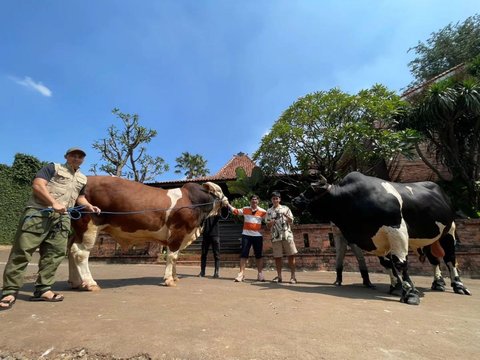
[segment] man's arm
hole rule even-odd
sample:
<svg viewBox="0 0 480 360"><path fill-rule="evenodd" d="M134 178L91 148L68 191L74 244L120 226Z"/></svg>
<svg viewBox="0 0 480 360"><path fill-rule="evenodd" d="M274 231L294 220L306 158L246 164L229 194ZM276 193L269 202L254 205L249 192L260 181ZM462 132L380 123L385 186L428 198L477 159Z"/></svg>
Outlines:
<svg viewBox="0 0 480 360"><path fill-rule="evenodd" d="M89 203L90 202L86 199L85 195L79 195L76 202L77 204L85 207L85 211L86 210L90 212L99 213L101 212L101 209L100 208Z"/></svg>
<svg viewBox="0 0 480 360"><path fill-rule="evenodd" d="M34 195L43 203L52 208L55 212L63 214L67 211L66 207L58 202L53 198L49 192L47 187L48 181L42 178L38 177L34 179L32 187Z"/></svg>

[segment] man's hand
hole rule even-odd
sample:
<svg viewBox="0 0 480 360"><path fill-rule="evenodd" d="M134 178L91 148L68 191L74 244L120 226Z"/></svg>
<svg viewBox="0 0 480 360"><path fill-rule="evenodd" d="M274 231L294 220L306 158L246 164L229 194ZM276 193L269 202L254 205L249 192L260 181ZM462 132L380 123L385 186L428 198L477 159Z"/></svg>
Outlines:
<svg viewBox="0 0 480 360"><path fill-rule="evenodd" d="M67 208L63 205L58 202L54 201L56 202L53 202L52 206L51 206L54 211L60 214L63 214L67 212Z"/></svg>
<svg viewBox="0 0 480 360"><path fill-rule="evenodd" d="M97 213L95 214L99 214L101 213L101 209L99 207L91 205L92 204L87 204L89 205L85 205L85 209L90 212Z"/></svg>

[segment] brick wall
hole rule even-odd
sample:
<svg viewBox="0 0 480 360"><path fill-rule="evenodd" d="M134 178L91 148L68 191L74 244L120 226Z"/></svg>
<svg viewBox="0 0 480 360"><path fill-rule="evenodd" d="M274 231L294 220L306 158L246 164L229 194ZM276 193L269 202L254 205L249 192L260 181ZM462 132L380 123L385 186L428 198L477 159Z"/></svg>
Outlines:
<svg viewBox="0 0 480 360"><path fill-rule="evenodd" d="M328 224L309 224L307 225L294 225L293 229L296 245L299 252L297 259L297 265L299 269L321 270L335 271L335 251L333 241L333 235L338 229ZM473 220L457 220L457 230L459 241L457 249L457 260L461 274L475 277L480 275L480 219ZM156 243L150 243L143 247L126 250L120 249L114 240L107 235L100 235L91 253L91 259L105 259L112 262L149 262L164 263L164 256L162 256L161 247ZM413 274L432 275L432 269L428 261L422 264L412 252L409 257L410 266ZM200 266L200 251L189 252L188 247L179 257L178 264ZM265 267L274 268L274 262L268 232L264 229L264 240ZM358 265L354 254L349 249L346 256L344 266L344 271L358 271ZM239 261L239 254L222 254L222 267L238 267ZM366 254L366 259L370 272L384 272L376 256ZM255 260L252 255L248 262L248 267L255 267ZM208 261L209 266L213 266L213 257L210 250ZM444 264L442 264L442 270L446 271Z"/></svg>

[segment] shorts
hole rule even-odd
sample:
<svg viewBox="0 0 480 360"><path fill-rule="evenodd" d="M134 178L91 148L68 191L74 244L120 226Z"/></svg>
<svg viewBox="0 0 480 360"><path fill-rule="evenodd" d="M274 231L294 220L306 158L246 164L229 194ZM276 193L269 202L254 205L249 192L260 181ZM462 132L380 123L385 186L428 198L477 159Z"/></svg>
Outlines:
<svg viewBox="0 0 480 360"><path fill-rule="evenodd" d="M250 249L253 245L254 254L256 259L259 259L263 257L263 237L261 236L256 236L242 235L241 252L240 257L243 258L248 258L249 256Z"/></svg>
<svg viewBox="0 0 480 360"><path fill-rule="evenodd" d="M273 257L276 258L282 258L283 254L287 256L291 256L297 254L297 250L294 241L284 240L280 240L282 241L276 241L272 242Z"/></svg>

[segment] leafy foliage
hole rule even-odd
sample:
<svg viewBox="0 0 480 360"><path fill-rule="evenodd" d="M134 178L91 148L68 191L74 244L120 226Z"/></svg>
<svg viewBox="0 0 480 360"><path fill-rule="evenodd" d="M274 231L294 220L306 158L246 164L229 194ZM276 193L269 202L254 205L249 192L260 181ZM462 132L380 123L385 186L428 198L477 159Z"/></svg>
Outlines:
<svg viewBox="0 0 480 360"><path fill-rule="evenodd" d="M235 168L236 177L236 181L227 181L227 186L230 193L242 195L242 196L256 194L261 197L267 193L262 187L265 180L265 177L262 170L258 167L254 167L252 170L252 173L250 177L247 175L245 169L241 167Z"/></svg>
<svg viewBox="0 0 480 360"><path fill-rule="evenodd" d="M179 173L179 174L183 172L187 179L191 179L208 175L209 170L206 168L207 162L201 155L197 154L191 154L188 152L183 152L181 156L176 158L176 162L175 169L176 167L175 173Z"/></svg>
<svg viewBox="0 0 480 360"><path fill-rule="evenodd" d="M461 78L453 77L433 84L424 91L421 95L416 97L408 114L399 125L405 127L411 128L421 133L424 138L428 140L428 148L429 152L436 155L437 159L447 167L453 176L452 183L449 187L453 192L457 205L470 216L475 216L475 212L480 208L480 82L478 78L467 75ZM431 164L426 163L434 169ZM437 173L441 179L441 174Z"/></svg>
<svg viewBox="0 0 480 360"><path fill-rule="evenodd" d="M480 54L480 15L476 15L469 17L462 23L450 24L437 32L432 33L431 37L424 43L420 41L416 46L410 49L416 53L417 57L408 64L411 72L415 79L411 86L418 85L442 73L459 64L469 62L474 58Z"/></svg>
<svg viewBox="0 0 480 360"><path fill-rule="evenodd" d="M355 95L350 95L337 89L309 94L299 99L286 110L274 124L269 133L262 138L260 147L253 155L267 175L305 173L312 168L319 170L333 183L352 170L359 170L365 173L384 177L388 173L384 159L390 159L400 152L411 157L413 153L413 145L417 139L417 133L408 129L397 131L390 129L395 125L404 105L398 96L381 85L375 85L370 89L361 91ZM386 169L379 170L379 166Z"/></svg>
<svg viewBox="0 0 480 360"><path fill-rule="evenodd" d="M140 145L148 143L157 135L157 131L139 125L139 116L123 113L116 108L111 111L119 119L124 123L122 132L113 125L108 128L108 137L97 141L93 144L93 148L99 151L105 163L100 165L99 170L108 174L135 180L136 181L143 182L154 180L156 176L168 171L169 167L161 157L154 158L146 154L146 148ZM98 164L94 164L90 170L96 175Z"/></svg>
<svg viewBox="0 0 480 360"><path fill-rule="evenodd" d="M250 197L255 194L259 197L259 206L266 209L270 206L267 200L269 195L269 184L271 183L265 176L261 168L257 167L253 167L251 176L248 176L244 168L240 167L235 169L236 175L236 180L227 182L228 191L232 194L242 195L236 198L231 201L232 205L237 208L241 208L250 205Z"/></svg>
<svg viewBox="0 0 480 360"><path fill-rule="evenodd" d="M31 183L36 173L46 163L38 160L35 157L23 154L16 154L14 161L11 167L4 165L0 165L0 213L0 244L10 244L13 240L19 220L28 199L31 193Z"/></svg>

